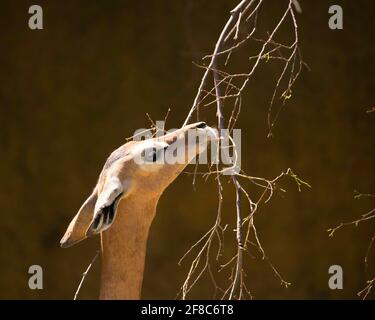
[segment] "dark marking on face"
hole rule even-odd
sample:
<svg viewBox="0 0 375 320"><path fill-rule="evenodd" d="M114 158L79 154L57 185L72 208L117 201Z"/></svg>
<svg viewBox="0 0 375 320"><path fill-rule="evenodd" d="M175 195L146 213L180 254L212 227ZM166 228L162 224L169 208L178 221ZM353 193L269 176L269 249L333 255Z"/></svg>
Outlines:
<svg viewBox="0 0 375 320"><path fill-rule="evenodd" d="M196 127L197 128L203 129L207 127L207 124L204 122L199 123Z"/></svg>
<svg viewBox="0 0 375 320"><path fill-rule="evenodd" d="M125 146L122 146L116 150L109 156L104 165L104 168L102 169L106 169L110 167L113 163L122 158L130 154L127 146L123 145Z"/></svg>

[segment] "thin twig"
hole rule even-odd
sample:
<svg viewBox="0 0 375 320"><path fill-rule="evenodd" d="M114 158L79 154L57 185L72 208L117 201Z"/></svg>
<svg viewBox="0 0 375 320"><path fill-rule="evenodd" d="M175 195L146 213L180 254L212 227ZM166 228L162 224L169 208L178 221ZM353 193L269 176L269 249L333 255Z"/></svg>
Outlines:
<svg viewBox="0 0 375 320"><path fill-rule="evenodd" d="M234 295L238 290L242 288L242 260L243 262L242 255L243 248L242 229L241 206L241 186L237 180L236 176L232 176L232 179L235 186L236 192L236 201L237 223L236 227L237 249L237 257L236 268L234 276L233 284L230 292L229 301L233 299ZM239 299L241 296L239 294Z"/></svg>
<svg viewBox="0 0 375 320"><path fill-rule="evenodd" d="M85 271L82 275L82 277L78 287L76 291L74 296L74 300L77 300L77 297L83 283L85 279L85 278L98 256L101 251L99 250L98 249L94 257L89 265Z"/></svg>
<svg viewBox="0 0 375 320"><path fill-rule="evenodd" d="M335 227L328 229L327 231L330 237L334 235L336 231L346 226L354 225L356 227L363 222L367 222L370 220L375 218L375 208L360 216L360 218L352 221L346 222L342 222ZM367 280L365 288L358 292L358 296L362 297L363 300L365 300L371 291L375 283L375 279ZM365 270L367 270L368 266L368 258L371 250L375 241L375 235L373 235L369 243L364 260ZM362 197L375 197L375 194L367 194L361 193L354 189L354 199L359 199Z"/></svg>

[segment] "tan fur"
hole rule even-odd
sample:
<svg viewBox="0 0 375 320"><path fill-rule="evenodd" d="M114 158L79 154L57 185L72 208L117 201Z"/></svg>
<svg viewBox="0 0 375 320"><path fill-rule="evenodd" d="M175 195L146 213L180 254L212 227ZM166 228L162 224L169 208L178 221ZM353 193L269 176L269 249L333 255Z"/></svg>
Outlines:
<svg viewBox="0 0 375 320"><path fill-rule="evenodd" d="M90 223L92 219L95 203L97 198L96 189L85 202L80 209L69 225L63 237L60 242L63 248L69 247L85 239L86 237L86 233L87 227Z"/></svg>

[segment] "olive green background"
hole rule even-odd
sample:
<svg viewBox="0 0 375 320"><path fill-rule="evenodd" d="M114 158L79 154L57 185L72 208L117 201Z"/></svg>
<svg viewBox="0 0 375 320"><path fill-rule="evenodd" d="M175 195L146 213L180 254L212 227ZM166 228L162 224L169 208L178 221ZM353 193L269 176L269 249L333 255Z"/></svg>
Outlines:
<svg viewBox="0 0 375 320"><path fill-rule="evenodd" d="M236 1L193 0L187 1L19 1L2 0L0 4L0 193L0 299L72 299L81 277L100 244L96 237L69 249L61 249L58 242L70 221L93 187L106 157L138 128L149 126L146 111L154 120L162 120L171 107L167 128L181 126L193 101L202 72L191 63L211 51L220 31ZM375 272L375 249L371 255L368 272L364 271L364 256L374 229L373 223L347 228L338 232L334 238L329 238L326 229L342 221L354 219L375 206L371 199L353 200L353 189L375 194L374 166L375 114L365 114L374 105L374 6L372 1L301 1L303 14L298 16L302 52L312 71L304 70L293 91L293 97L284 109L276 126L274 139L267 139L267 110L280 65L263 63L246 91L242 112L237 128L242 128L242 166L249 174L271 178L290 167L313 186L300 192L288 178L281 183L288 191L284 194L276 194L271 202L261 207L256 217L259 235L271 261L293 286L284 289L269 267L254 249L245 262L247 284L256 299L352 299ZM149 241L142 297L154 299L174 298L188 270L189 260L178 267L178 259L213 223L216 215L217 195L215 181L198 179L195 191L190 176L182 175L167 189L160 202ZM228 225L225 242L227 257L233 251L235 242L233 187L225 183L224 198L224 219ZM98 260L81 288L80 299L98 298L100 264ZM334 32L328 28L328 6L339 3L344 8L344 30ZM33 31L28 28L28 9L31 4L41 4L44 10L44 31ZM42 265L44 272L44 290L28 290L28 267L34 264ZM328 267L334 264L342 265L344 272L344 289L333 291L328 288ZM272 26L287 1L269 1L259 23ZM191 293L191 298L211 298L214 289L206 275ZM233 57L235 65L247 71L249 53L247 48ZM214 125L215 109L211 107L202 111L202 118ZM228 284L226 272L217 275L223 285Z"/></svg>

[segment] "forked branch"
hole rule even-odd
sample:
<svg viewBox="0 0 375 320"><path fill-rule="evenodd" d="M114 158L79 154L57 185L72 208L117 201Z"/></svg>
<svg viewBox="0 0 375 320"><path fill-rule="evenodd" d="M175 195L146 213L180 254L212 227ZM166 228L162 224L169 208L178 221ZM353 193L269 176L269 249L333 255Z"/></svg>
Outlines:
<svg viewBox="0 0 375 320"><path fill-rule="evenodd" d="M232 11L219 36L212 54L204 56L203 61L209 60L208 66L198 65L205 70L192 106L184 122L184 126L190 121L195 111L199 117L198 109L215 104L219 136L218 149L223 148L221 142L225 139L229 139L235 159L230 168L217 164L215 170L210 167L207 172L193 172L194 176L199 174L206 178L214 175L218 186L219 199L217 215L214 225L184 255L179 263L190 254L197 252L180 292L183 300L202 276L207 270L215 289L215 298L217 293L221 292L221 298L238 299L252 296L245 283L244 260L244 252L249 253L250 246L255 246L263 259L267 261L274 273L284 286L289 285L269 260L260 242L254 222L254 216L261 204L269 201L276 190L283 192L277 185L278 180L285 176L290 176L295 180L300 191L302 185L310 186L295 175L290 169L271 180L265 178L249 176L237 167L237 147L230 135L241 112L242 100L242 94L261 62L280 61L284 64L272 97L269 110L269 127L270 133L278 115L273 120L271 114L278 92L283 104L291 97L291 89L299 75L304 64L302 60L299 48L298 29L295 11L300 12L300 6L296 0L286 0L287 6L273 29L267 33L266 39L256 35L258 30L259 10L265 1L261 0L242 0ZM232 170L231 179L236 195L236 216L235 220L236 244L236 254L225 263L219 262L222 255L224 234L226 227L221 225L221 215L223 196L221 179L225 178L224 173L228 173L228 169ZM262 44L257 55L249 57L250 67L248 72L230 73L222 68L228 67L233 52L237 50L250 41L256 44ZM210 262L214 240L218 241L218 249L214 256L220 267L219 271L230 267L229 285L224 289L217 283ZM287 21L289 16L294 38L291 44L280 43L276 40L278 32ZM241 184L241 180L247 180L263 190L259 197L251 196ZM231 102L231 115L226 124L223 112L224 104ZM247 199L249 206L248 213L243 216L241 201L242 196ZM286 79L287 85L281 90L282 82ZM251 241L251 237L255 238L255 242ZM247 30L244 35L242 30Z"/></svg>
<svg viewBox="0 0 375 320"><path fill-rule="evenodd" d="M327 231L330 237L333 237L336 232L342 228L348 226L353 226L358 227L362 223L367 223L371 220L375 218L375 208L370 210L366 213L361 215L358 219L346 222L342 222L336 226L329 229ZM375 284L375 278L367 280L365 288L358 292L358 294L362 299L366 299ZM373 235L369 243L364 260L365 270L367 270L368 266L368 260L370 253L375 241L375 235ZM354 191L354 198L359 199L365 197L375 198L375 194L367 194L361 193L357 191Z"/></svg>

